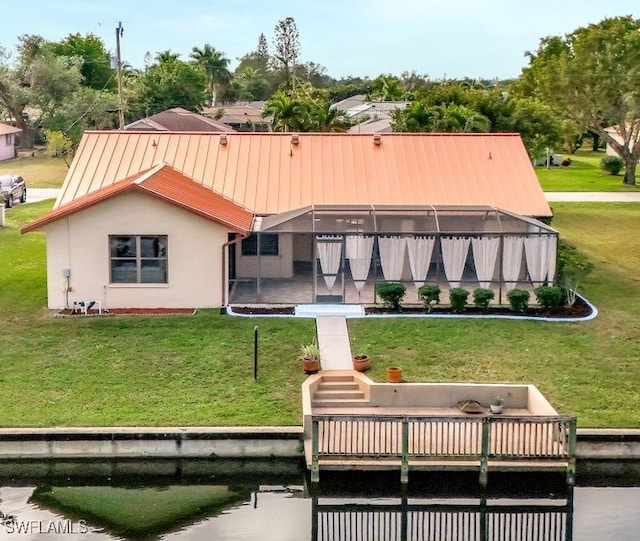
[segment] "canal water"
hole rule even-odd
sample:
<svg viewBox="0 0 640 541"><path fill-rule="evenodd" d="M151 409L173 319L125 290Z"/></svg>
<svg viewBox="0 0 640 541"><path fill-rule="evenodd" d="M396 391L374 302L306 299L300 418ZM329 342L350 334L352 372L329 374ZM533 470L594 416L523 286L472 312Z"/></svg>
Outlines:
<svg viewBox="0 0 640 541"><path fill-rule="evenodd" d="M0 465L0 540L140 540L293 541L446 540L635 541L640 538L640 466L636 463L621 463L613 468L591 463L579 465L576 488L567 488L561 475L490 474L487 492L480 492L476 474L412 474L408 488L402 487L396 474L325 473L318 487L310 485L302 464L297 461L156 461L91 461L11 462Z"/></svg>

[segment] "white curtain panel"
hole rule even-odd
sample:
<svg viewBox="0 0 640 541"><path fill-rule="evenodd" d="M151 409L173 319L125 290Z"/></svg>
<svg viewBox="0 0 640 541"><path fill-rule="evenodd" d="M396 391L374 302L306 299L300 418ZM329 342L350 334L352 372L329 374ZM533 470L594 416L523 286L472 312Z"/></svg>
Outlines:
<svg viewBox="0 0 640 541"><path fill-rule="evenodd" d="M557 247L558 237L554 235L548 235L547 252L547 280L552 286L555 279L556 268L557 262Z"/></svg>
<svg viewBox="0 0 640 541"><path fill-rule="evenodd" d="M316 240L321 241L316 243L318 256L319 258L324 280L330 292L335 282L336 276L339 271L342 253L342 236L316 236Z"/></svg>
<svg viewBox="0 0 640 541"><path fill-rule="evenodd" d="M401 280L404 264L406 244L406 238L397 236L385 237L380 236L378 239L378 244L383 275L385 280L394 281Z"/></svg>
<svg viewBox="0 0 640 541"><path fill-rule="evenodd" d="M535 235L529 236L524 239L525 258L528 272L534 287L542 285L546 278L548 263L548 235Z"/></svg>
<svg viewBox="0 0 640 541"><path fill-rule="evenodd" d="M366 236L348 235L346 238L346 256L349 260L349 265L356 289L361 292L366 282L369 272L374 242L374 236Z"/></svg>
<svg viewBox="0 0 640 541"><path fill-rule="evenodd" d="M507 290L514 289L520 274L521 265L524 240L523 236L505 236L503 239L503 248L502 269L503 277L505 281Z"/></svg>
<svg viewBox="0 0 640 541"><path fill-rule="evenodd" d="M493 278L496 264L500 241L499 237L473 237L472 242L473 255L476 274L481 288L488 288Z"/></svg>
<svg viewBox="0 0 640 541"><path fill-rule="evenodd" d="M444 269L446 277L452 288L459 287L463 273L470 242L470 237L441 237L441 245Z"/></svg>
<svg viewBox="0 0 640 541"><path fill-rule="evenodd" d="M409 262L415 287L419 288L425 283L432 257L433 250L435 243L435 236L429 236L427 237L414 237L406 239L407 248L409 256Z"/></svg>

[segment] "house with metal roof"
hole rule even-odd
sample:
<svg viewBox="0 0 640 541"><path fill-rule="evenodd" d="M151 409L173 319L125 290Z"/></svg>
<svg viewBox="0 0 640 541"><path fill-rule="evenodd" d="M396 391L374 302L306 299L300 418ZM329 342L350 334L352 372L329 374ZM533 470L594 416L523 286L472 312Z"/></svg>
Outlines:
<svg viewBox="0 0 640 541"><path fill-rule="evenodd" d="M518 134L383 134L134 132L85 132L53 210L24 227L22 232L45 231L47 238L48 306L53 309L62 309L79 300L99 300L107 308L216 307L232 304L296 304L320 302L376 303L375 284L381 281L400 281L408 286L416 303L418 286L438 282L444 291L457 286L494 288L501 294L514 287L531 287L554 281L558 233L543 222L552 215Z"/></svg>
<svg viewBox="0 0 640 541"><path fill-rule="evenodd" d="M223 133L231 133L236 131L226 124L182 108L178 107L162 111L151 116L137 120L125 126L124 129L128 131L190 131Z"/></svg>
<svg viewBox="0 0 640 541"><path fill-rule="evenodd" d="M16 157L16 136L22 132L22 130L13 126L1 123L0 124L0 161L11 159Z"/></svg>

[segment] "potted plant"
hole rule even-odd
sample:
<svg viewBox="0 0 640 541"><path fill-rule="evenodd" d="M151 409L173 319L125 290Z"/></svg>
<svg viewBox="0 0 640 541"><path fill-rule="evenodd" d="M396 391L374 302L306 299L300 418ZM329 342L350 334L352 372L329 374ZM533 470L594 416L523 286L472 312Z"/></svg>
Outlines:
<svg viewBox="0 0 640 541"><path fill-rule="evenodd" d="M308 374L317 373L320 369L320 349L316 342L309 344L304 344L301 346L300 357L303 363L303 371Z"/></svg>
<svg viewBox="0 0 640 541"><path fill-rule="evenodd" d="M495 414L499 414L502 413L504 402L504 401L503 397L498 395L494 397L490 405L490 409L491 413Z"/></svg>
<svg viewBox="0 0 640 541"><path fill-rule="evenodd" d="M361 372L364 372L370 368L371 361L368 355L363 353L353 355L352 361L354 370Z"/></svg>

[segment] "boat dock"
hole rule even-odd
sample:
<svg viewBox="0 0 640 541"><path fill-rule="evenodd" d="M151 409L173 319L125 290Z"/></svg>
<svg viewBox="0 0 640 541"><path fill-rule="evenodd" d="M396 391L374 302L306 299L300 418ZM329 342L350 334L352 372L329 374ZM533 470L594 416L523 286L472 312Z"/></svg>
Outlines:
<svg viewBox="0 0 640 541"><path fill-rule="evenodd" d="M478 471L480 485L486 487L490 471L565 471L567 484L573 485L575 475L576 417L559 415L533 385L509 385L426 383L375 383L363 374L353 371L329 370L309 377L303 386L305 457L313 482L319 482L321 470L399 470L401 483L408 483L410 471L465 470ZM498 415L483 411L471 414L461 412L457 404L466 400L488 405L496 394L505 397L505 411Z"/></svg>

